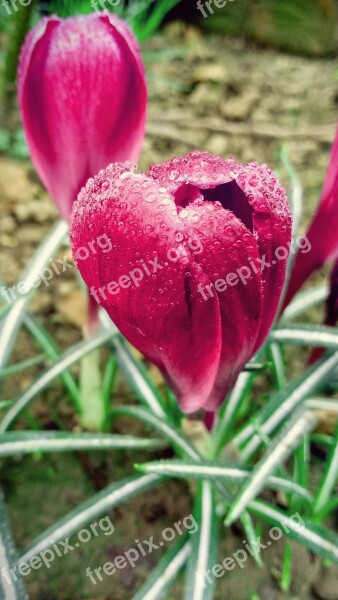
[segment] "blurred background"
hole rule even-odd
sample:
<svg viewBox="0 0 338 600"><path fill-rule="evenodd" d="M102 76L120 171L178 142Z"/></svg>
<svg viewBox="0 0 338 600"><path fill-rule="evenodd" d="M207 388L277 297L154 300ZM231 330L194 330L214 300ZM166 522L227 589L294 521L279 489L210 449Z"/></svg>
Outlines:
<svg viewBox="0 0 338 600"><path fill-rule="evenodd" d="M199 148L225 157L233 155L243 162L253 161L266 162L283 176L280 161L281 151L286 152L303 185L305 208L304 230L318 200L337 118L338 98L338 6L335 0L229 0L221 7L221 0L189 0L161 2L162 9L155 14L157 2L131 0L117 5L115 11L128 19L140 41L149 83L148 129L139 168ZM19 49L27 31L41 16L56 12L62 16L91 12L91 2L48 2L3 0L0 9L0 73L1 77L0 164L0 281L8 286L14 285L31 255L57 219L57 212L39 180L29 159L16 103L15 82ZM116 532L113 540L102 536L46 569L26 579L31 599L36 600L128 600L157 562L158 556L148 555L137 569L125 569L94 588L85 576L84 566L101 564L125 550L137 538L159 535L166 523L174 523L183 514L190 514L189 491L183 482L170 481L165 487L155 489L150 496L137 498L113 513ZM1 463L0 480L5 490L17 545L21 548L42 530L97 490L132 468L134 456L122 452L117 461L99 456L89 459L68 455L8 459ZM219 581L216 598L234 600L338 600L338 572L333 568L323 577L319 561L300 545L294 555L292 587L289 591L280 590L282 539L264 554L265 567L259 570L251 560L243 571L237 569ZM68 271L35 294L31 306L62 351L81 339L81 329L86 321L86 300L72 271ZM32 407L30 418L46 429L53 429L64 423L70 428L78 426L72 409L59 382L55 382ZM30 384L44 364L37 364L26 370L22 377L7 377L0 395L1 402L10 399ZM21 331L13 359L18 363L32 357L32 340L25 331ZM223 557L230 555L238 546L240 533L234 528L222 546ZM121 403L135 401L132 392L119 380L115 389ZM137 425L122 421L121 431L138 434ZM293 367L296 371L304 357L293 356ZM178 583L171 598L181 598L181 590ZM319 324L323 317L318 311L310 317ZM69 249L62 249L59 256L70 255ZM152 376L160 383L156 369Z"/></svg>

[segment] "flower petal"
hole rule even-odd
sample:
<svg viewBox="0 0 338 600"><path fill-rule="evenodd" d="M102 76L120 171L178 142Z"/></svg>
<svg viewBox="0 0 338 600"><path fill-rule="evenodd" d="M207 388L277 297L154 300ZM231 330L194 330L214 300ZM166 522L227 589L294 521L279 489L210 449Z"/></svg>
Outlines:
<svg viewBox="0 0 338 600"><path fill-rule="evenodd" d="M182 186L195 186L199 188L206 199L218 199L224 208L232 211L254 233L262 261L263 304L262 311L263 316L260 333L257 339L255 350L259 348L265 339L272 325L277 310L285 276L286 266L291 238L291 215L285 192L272 172L265 165L261 166L256 163L250 163L247 167L231 159L225 160L205 152L195 151L182 158L174 159L149 168L148 175L165 185L179 198L179 204L182 204ZM209 197L211 189L215 198Z"/></svg>
<svg viewBox="0 0 338 600"><path fill-rule="evenodd" d="M338 257L338 142L338 129L337 127L334 141L332 147L327 171L318 207L306 234L311 251L306 253L298 252L296 258L292 274L284 303L284 308L288 304L306 280L311 276L313 272L321 267L325 262Z"/></svg>
<svg viewBox="0 0 338 600"><path fill-rule="evenodd" d="M195 258L210 282L208 286L200 288L200 292L207 305L214 297L218 297L222 328L222 347L218 371L212 391L202 407L213 412L219 405L233 386L239 374L253 354L261 328L262 312L262 284L259 263L259 250L254 236L232 212L224 209L220 203L203 202L202 204L197 200L179 213L184 220L186 233L190 239L199 239L201 250Z"/></svg>
<svg viewBox="0 0 338 600"><path fill-rule="evenodd" d="M89 15L61 20L56 18L44 19L29 36L22 50L19 74L19 100L26 136L32 159L43 182L65 218L69 217L72 204L85 182L113 160L137 160L143 139L146 113L146 85L141 59L131 33L117 17Z"/></svg>
<svg viewBox="0 0 338 600"><path fill-rule="evenodd" d="M221 327L218 298L213 298L209 303L203 300L198 290L199 285L205 286L210 282L195 259L186 234L183 221L179 216L173 199L167 191L146 176L133 174L130 165L124 173L125 165L112 165L81 192L73 214L71 236L74 258L85 281L125 337L149 359L159 367L176 391L183 410L191 412L201 407L211 391L218 370L221 347ZM108 235L112 245L107 252L92 253L85 261L81 259L81 248L85 247Z"/></svg>

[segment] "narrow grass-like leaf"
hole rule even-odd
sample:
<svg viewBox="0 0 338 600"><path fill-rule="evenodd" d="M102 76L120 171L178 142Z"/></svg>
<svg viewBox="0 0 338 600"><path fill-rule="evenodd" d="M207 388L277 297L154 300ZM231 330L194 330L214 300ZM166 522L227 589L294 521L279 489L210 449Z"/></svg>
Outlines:
<svg viewBox="0 0 338 600"><path fill-rule="evenodd" d="M143 476L132 476L110 485L81 504L38 536L19 558L20 563L29 561L31 558L47 548L53 543L63 540L75 533L81 528L103 514L131 498L141 493L150 489L162 481L160 478L154 475L147 475Z"/></svg>
<svg viewBox="0 0 338 600"><path fill-rule="evenodd" d="M218 418L215 429L213 433L213 456L217 457L228 440L230 434L237 419L238 414L254 382L254 377L252 373L244 372L239 375L239 376L234 388L224 405L224 409Z"/></svg>
<svg viewBox="0 0 338 600"><path fill-rule="evenodd" d="M67 432L39 431L30 432L24 431L8 432L0 434L0 457L38 452L51 452L90 451L104 451L112 449L128 450L135 449L150 449L162 446L159 440L140 438L134 436L113 434L101 434L81 433L79 434Z"/></svg>
<svg viewBox="0 0 338 600"><path fill-rule="evenodd" d="M1 323L0 328L0 371L5 367L13 348L17 334L21 325L24 314L31 296L36 289L35 282L40 278L42 270L61 245L64 239L68 229L66 222L62 221L58 221L52 230L39 247L26 268L20 280L17 285L26 292L23 294L20 293L19 297L12 305L10 310Z"/></svg>
<svg viewBox="0 0 338 600"><path fill-rule="evenodd" d="M187 561L191 550L190 544L187 540L188 536L184 536L171 548L166 552L145 583L134 596L132 600L160 600L165 597L176 580Z"/></svg>
<svg viewBox="0 0 338 600"><path fill-rule="evenodd" d="M166 15L172 8L180 2L180 0L158 0L155 4L150 0L141 0L141 2L131 3L131 8L130 10L135 12L127 11L126 16L128 21L131 25L136 37L141 41L148 39L155 33Z"/></svg>
<svg viewBox="0 0 338 600"><path fill-rule="evenodd" d="M141 402L147 406L156 415L167 420L167 416L163 406L163 399L158 389L153 384L146 370L142 364L134 358L127 343L118 335L111 339L113 349L114 349L119 366L124 373L128 382L130 382L134 390ZM100 320L103 327L109 330L112 326L112 323L106 312L100 310Z"/></svg>
<svg viewBox="0 0 338 600"><path fill-rule="evenodd" d="M246 426L234 440L240 446L252 436L242 453L244 457L250 456L257 450L261 443L261 439L259 435L255 434L256 429L255 425L259 425L262 431L265 435L269 435L300 405L311 395L327 382L332 372L336 367L338 363L338 351L333 354L325 355L313 365L306 370L303 374L296 378L281 390L271 396L270 400L259 412L254 418L252 423Z"/></svg>
<svg viewBox="0 0 338 600"><path fill-rule="evenodd" d="M313 510L314 510L314 514L321 512L325 507L325 505L329 502L335 486L338 476L338 424L337 422L334 438L334 442L330 450L326 461L324 470L315 499Z"/></svg>
<svg viewBox="0 0 338 600"><path fill-rule="evenodd" d="M45 370L43 374L38 377L29 388L19 395L13 406L7 412L0 424L0 433L5 431L38 394L45 390L62 372L80 360L84 356L102 346L108 342L112 335L112 331L105 331L74 346L67 352L60 357L52 366Z"/></svg>
<svg viewBox="0 0 338 600"><path fill-rule="evenodd" d="M208 461L203 459L200 463L189 459L181 460L171 459L134 465L141 473L150 473L168 477L172 477L182 479L220 481L224 480L233 483L242 483L247 481L252 473L251 468L247 468L241 465L226 463L219 461ZM311 494L303 487L286 478L270 475L266 480L265 484L267 488L278 489L290 493L296 494L310 501L312 500Z"/></svg>
<svg viewBox="0 0 338 600"><path fill-rule="evenodd" d="M115 337L112 343L116 353L116 357L121 370L124 372L128 382L130 382L134 390L143 403L155 414L160 417L168 419L162 404L163 400L160 396L159 390L154 386L145 368L140 362L135 359L125 341L119 337Z"/></svg>
<svg viewBox="0 0 338 600"><path fill-rule="evenodd" d="M254 525L252 517L246 510L241 517L241 522L247 539L242 543L248 543L251 549L252 554L258 566L261 567L264 565L263 561L260 555L260 550L257 544L257 534Z"/></svg>
<svg viewBox="0 0 338 600"><path fill-rule="evenodd" d="M326 519L331 513L335 512L338 508L338 495L336 495L331 498L324 506L324 508L316 513L314 518L315 522L320 523Z"/></svg>
<svg viewBox="0 0 338 600"><path fill-rule="evenodd" d="M110 419L111 405L112 395L117 373L118 369L116 358L114 355L110 355L107 362L103 378L102 385L102 398L105 408L105 413L107 416L107 425L109 426Z"/></svg>
<svg viewBox="0 0 338 600"><path fill-rule="evenodd" d="M142 408L135 406L114 406L112 409L112 416L130 416L146 424L151 426L162 435L171 442L179 454L186 455L196 460L202 459L199 453L189 441L178 429Z"/></svg>
<svg viewBox="0 0 338 600"><path fill-rule="evenodd" d="M58 360L60 358L61 354L55 342L44 327L39 322L34 316L29 313L27 313L24 318L24 325L35 340L38 345L45 354L48 359L52 361ZM78 413L80 412L79 397L79 389L72 374L67 369L60 374L60 378L74 405Z"/></svg>
<svg viewBox="0 0 338 600"><path fill-rule="evenodd" d="M27 311L23 318L23 322L28 331L33 337L40 348L45 354L48 359L53 360L58 359L61 354L53 339L35 317ZM73 403L78 413L79 413L80 409L78 400L79 396L79 391L75 381L70 372L66 371L59 376ZM0 295L1 293L1 288L2 282L0 282ZM10 305L8 304L7 308L10 309Z"/></svg>
<svg viewBox="0 0 338 600"><path fill-rule="evenodd" d="M2 320L6 315L9 311L10 310L10 306L9 304L6 306L2 306L0 309L0 320Z"/></svg>
<svg viewBox="0 0 338 600"><path fill-rule="evenodd" d="M200 461L204 459L199 452L181 432L177 428L172 426L168 423L153 415L146 410L138 407L127 407L121 406L112 408L112 414L118 416L130 416L135 418L146 424L150 425L153 427L169 441L178 454L184 458L188 457L193 459L196 461ZM228 503L232 501L232 497L224 485L219 482L215 482L215 484L220 493L223 497L224 501Z"/></svg>
<svg viewBox="0 0 338 600"><path fill-rule="evenodd" d="M278 329L275 329L270 335L270 339L278 343L320 347L337 350L338 346L338 332L335 328L327 326L300 324L302 325L292 325Z"/></svg>
<svg viewBox="0 0 338 600"><path fill-rule="evenodd" d="M289 321L297 317L304 312L315 305L325 301L327 298L330 290L328 285L320 285L320 286L307 290L303 291L296 295L295 299L286 307L279 321L279 322L284 324L284 322Z"/></svg>
<svg viewBox="0 0 338 600"><path fill-rule="evenodd" d="M225 522L228 526L237 519L244 509L246 509L250 501L258 495L264 486L267 479L278 467L282 465L297 445L302 437L313 428L317 421L314 415L309 412L304 412L301 408L301 411L297 411L281 430L268 448L266 452L256 465L231 506Z"/></svg>
<svg viewBox="0 0 338 600"><path fill-rule="evenodd" d="M0 571L1 575L0 580L0 600L28 600L28 596L25 591L21 575L17 573L16 577L12 577L8 570L12 567L16 560L17 556L13 541L12 535L5 505L5 500L2 492L0 489Z"/></svg>
<svg viewBox="0 0 338 600"><path fill-rule="evenodd" d="M282 353L280 346L276 343L271 343L267 349L267 353L272 362L272 372L274 380L276 385L276 389L282 389L286 383L285 366Z"/></svg>
<svg viewBox="0 0 338 600"><path fill-rule="evenodd" d="M39 365L45 361L45 356L41 354L24 361L9 366L3 369L0 374L0 378L14 375L32 367Z"/></svg>
<svg viewBox="0 0 338 600"><path fill-rule="evenodd" d="M309 435L305 434L294 454L292 458L293 467L292 470L292 476L294 481L297 482L304 488L308 487L309 477L309 468L310 454ZM290 508L293 512L296 510L302 510L303 502L297 497L293 496L291 499Z"/></svg>
<svg viewBox="0 0 338 600"><path fill-rule="evenodd" d="M333 439L330 435L326 434L318 433L312 433L310 436L310 441L316 444L318 444L326 446L327 448L331 448L334 444L334 440Z"/></svg>
<svg viewBox="0 0 338 600"><path fill-rule="evenodd" d="M207 575L217 561L218 555L219 520L215 515L215 501L213 489L210 482L205 481L200 483L198 492L196 498L194 510L194 519L198 523L199 527L198 531L193 535L190 542L191 546L191 553L189 558L184 598L186 600L211 600L214 596L214 590L215 578L208 580Z"/></svg>
<svg viewBox="0 0 338 600"><path fill-rule="evenodd" d="M328 399L324 397L320 397L316 398L310 398L305 401L305 407L314 410L319 410L331 412L338 412L338 399L334 400Z"/></svg>
<svg viewBox="0 0 338 600"><path fill-rule="evenodd" d="M279 527L287 535L312 551L338 564L338 535L332 531L322 526L316 525L302 519L299 514L289 515L269 504L260 500L255 500L250 503L249 510L253 513L273 525Z"/></svg>

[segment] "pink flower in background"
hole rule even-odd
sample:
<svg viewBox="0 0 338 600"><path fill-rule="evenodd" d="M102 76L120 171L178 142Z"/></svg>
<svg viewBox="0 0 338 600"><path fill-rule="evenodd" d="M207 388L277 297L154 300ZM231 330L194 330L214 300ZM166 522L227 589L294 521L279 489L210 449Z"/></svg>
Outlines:
<svg viewBox="0 0 338 600"><path fill-rule="evenodd" d="M256 163L245 165L202 152L194 152L186 156L151 167L146 174L136 174L132 163L110 165L81 191L72 215L71 240L74 257L85 281L95 298L104 308L125 337L160 369L176 393L182 409L189 413L201 408L214 412L234 384L241 370L266 338L275 316L284 280L291 236L291 217L285 193L272 172ZM81 248L90 246L91 240L100 238L110 240L104 251L92 253L85 261L81 259Z"/></svg>
<svg viewBox="0 0 338 600"><path fill-rule="evenodd" d="M135 38L124 21L108 13L100 16L92 15L61 19L57 17L45 18L30 32L22 49L18 81L19 104L28 145L33 162L43 182L65 219L69 218L72 206L82 186L101 169L114 161L137 160L144 137L147 97L144 69Z"/></svg>
<svg viewBox="0 0 338 600"><path fill-rule="evenodd" d="M298 252L284 303L284 307L288 304L299 289L308 278L327 261L338 257L338 128L337 128L332 148L327 171L319 204L317 210L306 234L311 246L311 252L307 254L303 254Z"/></svg>

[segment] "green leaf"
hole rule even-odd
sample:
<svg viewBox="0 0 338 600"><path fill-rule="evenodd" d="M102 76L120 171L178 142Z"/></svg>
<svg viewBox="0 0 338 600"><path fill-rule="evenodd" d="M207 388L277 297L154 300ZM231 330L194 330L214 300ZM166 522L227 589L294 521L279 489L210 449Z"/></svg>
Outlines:
<svg viewBox="0 0 338 600"><path fill-rule="evenodd" d="M246 536L246 540L250 547L253 556L256 562L259 567L263 567L264 565L263 561L260 555L260 550L257 544L257 535L251 515L246 511L245 511L241 517L241 522Z"/></svg>
<svg viewBox="0 0 338 600"><path fill-rule="evenodd" d="M338 535L324 527L303 520L299 514L289 515L274 507L269 504L259 500L255 500L250 503L249 509L252 513L260 517L272 525L280 527L282 531L289 537L297 541L310 550L338 564ZM293 518L297 516L297 521Z"/></svg>
<svg viewBox="0 0 338 600"><path fill-rule="evenodd" d="M209 482L205 481L199 484L199 490L196 497L194 512L194 519L198 523L199 527L198 531L193 535L190 542L191 546L191 553L189 558L184 598L186 600L212 600L214 593L215 577L207 578L208 573L214 566L217 561L218 555L219 520L216 515L215 506L215 501L213 489Z"/></svg>
<svg viewBox="0 0 338 600"><path fill-rule="evenodd" d="M251 469L240 465L216 461L202 460L198 463L193 460L184 459L186 460L172 459L133 465L141 472L156 474L162 476L183 479L217 481L223 480L235 483L241 483L247 481L252 472ZM306 489L290 480L285 478L270 475L265 481L266 487L273 489L277 489L296 494L310 501L312 500L312 496Z"/></svg>
<svg viewBox="0 0 338 600"><path fill-rule="evenodd" d="M21 285L22 289L25 289L25 294L19 294L19 296L12 305L9 312L1 324L0 347L0 371L5 367L10 356L20 327L31 296L35 289L33 284L40 279L42 270L61 245L64 239L68 229L66 222L62 221L58 221L49 234L38 248L35 254L27 266L17 286Z"/></svg>
<svg viewBox="0 0 338 600"><path fill-rule="evenodd" d="M42 354L40 354L24 361L11 365L3 369L0 374L0 378L14 375L32 367L40 364L45 361L45 356Z"/></svg>
<svg viewBox="0 0 338 600"><path fill-rule="evenodd" d="M105 370L102 383L102 397L105 408L105 413L107 416L107 428L109 427L110 421L111 403L112 399L112 395L118 369L117 361L115 356L111 354L108 359Z"/></svg>
<svg viewBox="0 0 338 600"><path fill-rule="evenodd" d="M272 372L276 388L277 389L282 389L286 383L285 366L281 349L277 343L271 343L267 349L268 358L270 358L272 362Z"/></svg>
<svg viewBox="0 0 338 600"><path fill-rule="evenodd" d="M54 361L60 358L61 354L53 339L35 317L29 313L27 313L24 318L24 325L33 337L38 345L49 360ZM60 374L60 378L74 405L77 412L80 413L79 396L79 390L74 378L67 369Z"/></svg>
<svg viewBox="0 0 338 600"><path fill-rule="evenodd" d="M16 550L13 541L12 535L5 505L5 500L2 492L0 489L0 574L0 600L28 600L28 596L25 591L21 575L17 572L16 577L12 577L8 571L14 564L17 558Z"/></svg>
<svg viewBox="0 0 338 600"><path fill-rule="evenodd" d="M321 512L329 502L338 477L338 424L337 422L334 438L334 443L330 449L325 465L324 471L322 477L315 500L313 509L315 515Z"/></svg>
<svg viewBox="0 0 338 600"><path fill-rule="evenodd" d="M331 400L324 397L319 397L317 398L313 397L305 401L305 407L314 410L322 410L330 412L338 412L338 400Z"/></svg>
<svg viewBox="0 0 338 600"><path fill-rule="evenodd" d="M239 445L243 445L243 443L250 439L242 453L243 458L247 459L250 455L251 457L261 444L261 437L255 433L257 425L265 435L269 435L288 418L290 414L310 396L327 382L332 372L336 367L338 363L338 351L333 354L325 355L302 374L291 382L281 390L273 394L267 404L259 411L250 424L246 426L234 440Z"/></svg>
<svg viewBox="0 0 338 600"><path fill-rule="evenodd" d="M241 408L247 396L250 391L255 379L252 373L245 372L240 374L233 390L226 402L224 403L224 407L217 419L215 428L212 436L213 450L213 456L217 457L228 440L230 435L237 420Z"/></svg>
<svg viewBox="0 0 338 600"><path fill-rule="evenodd" d="M81 504L38 536L26 550L22 554L18 562L26 562L47 548L53 543L63 540L70 536L81 528L90 523L103 514L131 498L141 493L150 489L155 485L161 482L160 478L154 475L147 475L145 476L132 476L110 485Z"/></svg>
<svg viewBox="0 0 338 600"><path fill-rule="evenodd" d="M313 414L309 412L304 412L302 408L301 411L297 411L281 430L272 442L263 456L257 463L232 504L224 524L229 525L234 522L247 507L251 500L257 496L263 488L268 477L280 466L281 466L298 444L300 439L313 428L317 421Z"/></svg>
<svg viewBox="0 0 338 600"><path fill-rule="evenodd" d="M112 331L105 331L74 346L60 357L52 366L47 369L34 381L32 385L19 396L12 407L8 411L0 424L0 433L4 432L14 421L25 408L32 402L35 397L43 391L64 371L83 357L108 342L112 335Z"/></svg>
<svg viewBox="0 0 338 600"><path fill-rule="evenodd" d="M152 0L139 0L139 2L133 2L128 5L128 10L125 15L125 19L129 22L137 38L141 41L148 39L156 32L167 13L181 1L179 0L158 0L154 4Z"/></svg>
<svg viewBox="0 0 338 600"><path fill-rule="evenodd" d="M105 451L111 449L129 450L132 449L151 449L161 446L161 442L157 440L148 439L125 435L118 435L81 433L79 434L67 432L39 431L29 432L23 431L0 433L0 455L1 457L19 454L26 454L38 452L52 452L87 451Z"/></svg>
<svg viewBox="0 0 338 600"><path fill-rule="evenodd" d="M200 460L201 456L195 448L179 430L160 418L144 409L136 406L114 406L112 409L112 417L121 416L130 416L148 425L150 425L154 428L170 442L179 454L187 455L196 460Z"/></svg>
<svg viewBox="0 0 338 600"><path fill-rule="evenodd" d="M304 324L298 325L299 324L274 330L270 335L270 339L278 343L300 345L326 348L330 348L336 350L338 346L338 332L336 328L327 326L311 325Z"/></svg>
<svg viewBox="0 0 338 600"><path fill-rule="evenodd" d="M190 553L190 543L186 541L188 536L182 536L174 546L168 550L155 568L145 583L135 595L132 600L160 600L165 597L176 580L187 561Z"/></svg>
<svg viewBox="0 0 338 600"><path fill-rule="evenodd" d="M327 298L330 290L328 285L320 285L320 286L313 288L309 290L303 291L296 295L295 299L286 307L278 323L283 323L291 320L297 317L304 312L315 305L325 301Z"/></svg>
<svg viewBox="0 0 338 600"><path fill-rule="evenodd" d="M326 519L329 515L337 510L338 506L338 495L334 496L330 499L330 500L326 502L323 509L322 510L317 512L314 517L316 522L320 523Z"/></svg>
<svg viewBox="0 0 338 600"><path fill-rule="evenodd" d="M188 457L192 458L196 461L204 460L201 455L190 442L177 428L172 426L168 423L153 415L144 409L136 407L122 407L114 407L112 411L112 415L131 416L143 422L152 426L169 441L179 456ZM220 482L215 482L216 485L225 502L231 502L232 498L227 489Z"/></svg>
<svg viewBox="0 0 338 600"><path fill-rule="evenodd" d="M116 354L116 358L120 368L125 375L127 380L131 385L141 402L148 407L156 415L167 420L167 415L163 405L163 399L159 391L150 378L144 366L134 358L126 341L121 336L117 335L110 341ZM102 310L100 312L100 322L105 329L111 329L112 323L107 313Z"/></svg>

